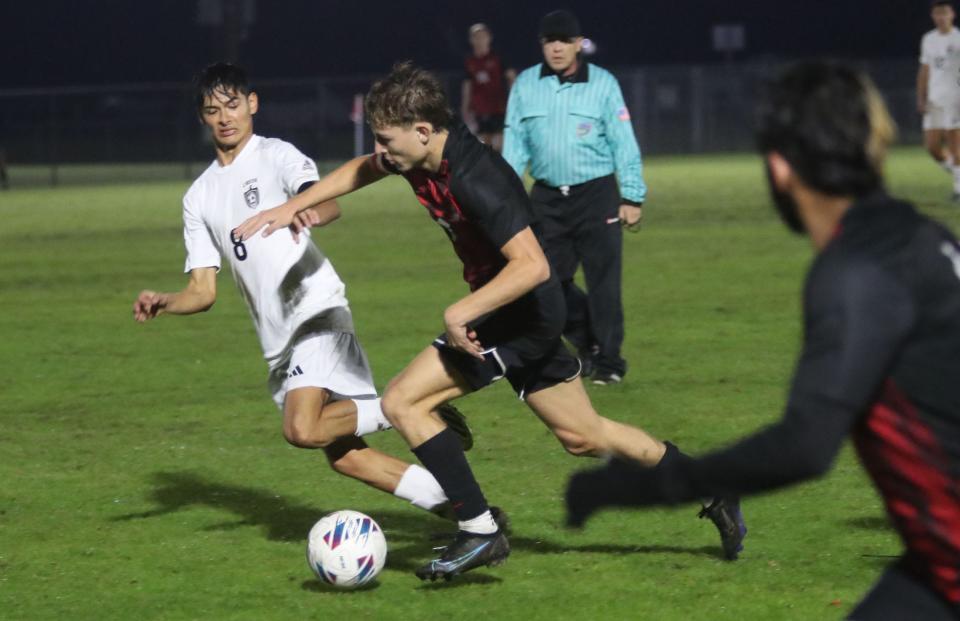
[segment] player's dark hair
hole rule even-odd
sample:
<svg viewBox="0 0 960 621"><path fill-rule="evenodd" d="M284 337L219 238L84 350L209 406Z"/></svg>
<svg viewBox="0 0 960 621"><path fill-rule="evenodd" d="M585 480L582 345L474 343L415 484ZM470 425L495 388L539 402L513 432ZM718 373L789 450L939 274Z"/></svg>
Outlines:
<svg viewBox="0 0 960 621"><path fill-rule="evenodd" d="M896 127L872 81L865 75L851 68L828 62L804 62L791 67L769 85L760 100L757 113L757 144L762 153L776 152L784 157L803 181L813 188L826 194L862 196L882 186L882 168L887 148L895 137Z"/></svg>
<svg viewBox="0 0 960 621"><path fill-rule="evenodd" d="M205 99L217 92L224 93L234 93L248 95L251 90L246 72L239 66L226 62L218 62L208 66L195 76L194 80L195 92L195 102L198 112L202 111Z"/></svg>
<svg viewBox="0 0 960 621"><path fill-rule="evenodd" d="M434 74L407 61L394 65L389 75L373 84L365 99L365 111L368 122L372 127L399 126L408 126L418 121L431 123L438 130L449 128L454 118L445 93L439 80Z"/></svg>
<svg viewBox="0 0 960 621"><path fill-rule="evenodd" d="M953 0L933 0L931 3L931 8L939 6L948 6L953 8Z"/></svg>

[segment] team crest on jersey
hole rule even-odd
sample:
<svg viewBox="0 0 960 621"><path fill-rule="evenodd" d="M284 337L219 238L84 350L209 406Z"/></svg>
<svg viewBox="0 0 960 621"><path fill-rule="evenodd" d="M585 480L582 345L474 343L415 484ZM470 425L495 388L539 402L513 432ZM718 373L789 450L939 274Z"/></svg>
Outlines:
<svg viewBox="0 0 960 621"><path fill-rule="evenodd" d="M582 138L588 135L593 128L593 124L589 122L582 122L577 125L576 132L578 137Z"/></svg>
<svg viewBox="0 0 960 621"><path fill-rule="evenodd" d="M255 178L246 181L243 185L243 195L248 208L255 209L259 206L260 196L259 190L257 186L257 179Z"/></svg>

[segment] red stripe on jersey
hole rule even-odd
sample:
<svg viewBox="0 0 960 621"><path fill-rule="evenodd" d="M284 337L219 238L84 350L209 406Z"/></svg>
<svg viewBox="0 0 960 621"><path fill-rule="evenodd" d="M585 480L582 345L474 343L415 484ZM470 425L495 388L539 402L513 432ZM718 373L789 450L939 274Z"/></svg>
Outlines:
<svg viewBox="0 0 960 621"><path fill-rule="evenodd" d="M940 442L917 408L896 386L892 380L887 380L879 397L855 431L854 440L864 465L883 495L888 510L908 549L907 558L913 569L930 582L934 588L951 602L960 603L960 500L957 496L960 482L951 477L948 458Z"/></svg>
<svg viewBox="0 0 960 621"><path fill-rule="evenodd" d="M442 162L439 170L434 176L418 168L404 174L414 191L420 203L427 209L431 216L444 230L450 239L458 256L464 265L463 277L473 291L487 283L502 269L506 261L499 249L492 243L475 223L467 219L460 205L449 188L450 178L449 163L445 158Z"/></svg>

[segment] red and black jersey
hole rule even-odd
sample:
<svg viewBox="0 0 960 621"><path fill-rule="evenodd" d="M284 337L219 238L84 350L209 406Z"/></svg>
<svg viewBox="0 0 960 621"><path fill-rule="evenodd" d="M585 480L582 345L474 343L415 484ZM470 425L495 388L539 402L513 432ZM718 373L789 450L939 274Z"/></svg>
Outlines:
<svg viewBox="0 0 960 621"><path fill-rule="evenodd" d="M501 115L505 114L508 90L501 60L495 53L491 52L482 57L468 56L465 61L466 77L471 83L471 99L469 103L470 110L477 116Z"/></svg>
<svg viewBox="0 0 960 621"><path fill-rule="evenodd" d="M785 416L781 421L731 447L699 459L682 461L669 472L637 476L654 478L639 493L638 503L677 502L715 495L756 493L821 475L827 471L847 436L851 435L864 466L882 494L887 510L907 549L904 566L960 611L960 244L946 228L918 213L912 206L879 193L856 202L843 217L837 233L811 266L804 292L804 345L794 376Z"/></svg>
<svg viewBox="0 0 960 621"><path fill-rule="evenodd" d="M430 215L445 231L463 265L463 277L473 291L491 280L507 263L500 249L518 233L530 226L536 231L529 198L521 182L511 167L494 150L481 142L461 123L450 130L443 152L440 170L434 174L417 168L403 174ZM378 167L389 171L389 165L380 155Z"/></svg>

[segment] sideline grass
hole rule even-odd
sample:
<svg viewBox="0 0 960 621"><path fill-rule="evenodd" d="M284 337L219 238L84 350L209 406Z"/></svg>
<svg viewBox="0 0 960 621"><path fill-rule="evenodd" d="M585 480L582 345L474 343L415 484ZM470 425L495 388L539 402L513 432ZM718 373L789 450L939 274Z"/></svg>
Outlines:
<svg viewBox="0 0 960 621"><path fill-rule="evenodd" d="M478 439L471 461L489 497L511 512L514 554L504 568L474 572L451 584L420 584L411 570L432 553L427 534L447 527L443 522L331 473L320 454L287 447L280 436L280 419L264 389L265 370L246 311L226 273L220 278L219 299L211 313L187 318L166 317L141 327L130 320L131 301L141 288L174 289L183 285L179 201L185 182L21 190L0 193L0 366L0 617L7 619L153 619L456 618L469 612L492 619L640 618L841 619L901 547L886 525L881 505L848 448L827 479L745 502L750 531L742 561L723 563L713 527L695 518L695 508L603 514L581 534L563 531L560 493L568 473L585 464L567 456L503 385L464 401ZM643 232L626 237L624 286L630 371L623 385L589 390L599 410L698 452L741 435L779 416L799 337L799 289L811 253L805 241L789 236L769 209L759 161L749 155L652 159L646 163L651 194ZM381 386L440 330L442 308L463 293L458 266L442 234L398 179L344 199L344 218L316 236L346 282L359 333ZM363 510L380 520L391 548L387 566L374 589L354 593L331 592L313 580L302 555L306 532L318 517L339 507ZM892 189L958 229L960 210L944 201L950 180L916 148L896 151L890 165ZM410 455L394 433L375 436L372 443L398 455Z"/></svg>

